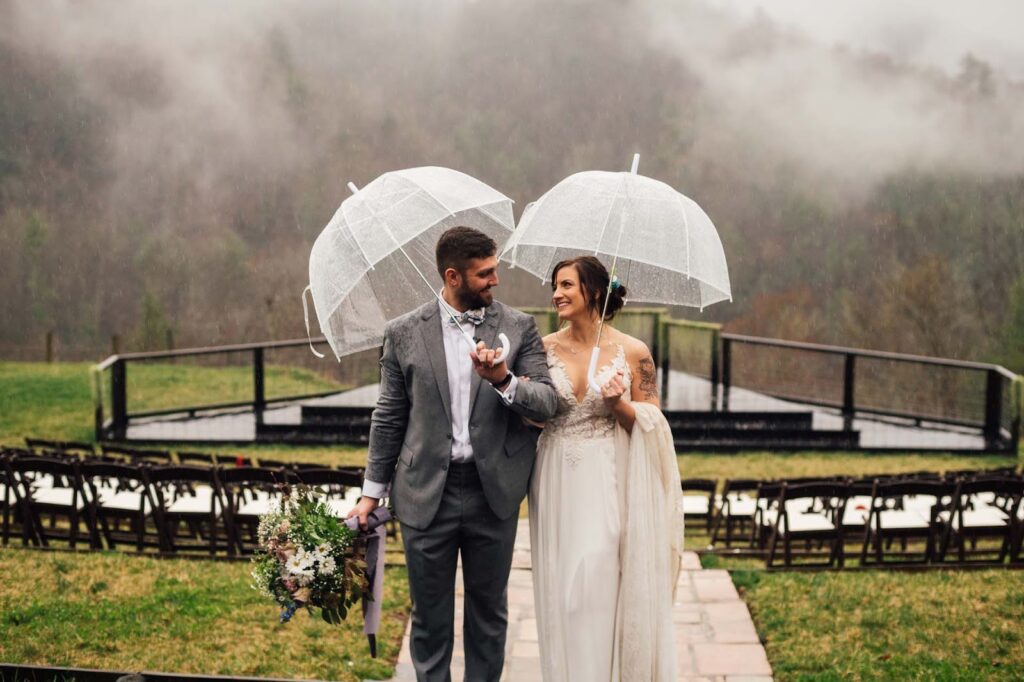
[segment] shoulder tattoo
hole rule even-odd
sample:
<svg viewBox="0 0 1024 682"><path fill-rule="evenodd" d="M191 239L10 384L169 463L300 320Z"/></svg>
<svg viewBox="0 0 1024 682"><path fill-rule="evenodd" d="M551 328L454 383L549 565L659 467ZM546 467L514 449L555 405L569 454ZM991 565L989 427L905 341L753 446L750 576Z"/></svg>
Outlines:
<svg viewBox="0 0 1024 682"><path fill-rule="evenodd" d="M646 400L652 400L657 398L657 389L655 365L651 356L647 355L639 361L637 368L637 374L639 378L639 387Z"/></svg>

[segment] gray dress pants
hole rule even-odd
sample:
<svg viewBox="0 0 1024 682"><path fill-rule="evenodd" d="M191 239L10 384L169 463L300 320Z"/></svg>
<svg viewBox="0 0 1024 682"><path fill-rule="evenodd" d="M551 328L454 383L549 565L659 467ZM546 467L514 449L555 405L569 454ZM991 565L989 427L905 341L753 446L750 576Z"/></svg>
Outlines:
<svg viewBox="0 0 1024 682"><path fill-rule="evenodd" d="M471 463L450 463L440 510L425 531L401 525L412 599L411 654L419 682L449 682L454 634L454 604L457 561L461 551L465 602L464 626L465 682L498 682L503 667L507 625L507 589L518 519L515 514L503 521L493 513L486 501L475 465Z"/></svg>

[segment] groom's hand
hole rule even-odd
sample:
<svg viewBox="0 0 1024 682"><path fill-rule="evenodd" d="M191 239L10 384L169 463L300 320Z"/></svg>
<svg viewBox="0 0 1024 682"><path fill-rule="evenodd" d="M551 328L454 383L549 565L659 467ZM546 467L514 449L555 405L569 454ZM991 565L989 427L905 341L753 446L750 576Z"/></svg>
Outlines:
<svg viewBox="0 0 1024 682"><path fill-rule="evenodd" d="M473 362L474 368L478 374L482 378L492 383L497 383L502 381L508 373L508 369L504 360L496 361L495 357L498 351L492 349L488 349L485 344L481 341L470 355Z"/></svg>
<svg viewBox="0 0 1024 682"><path fill-rule="evenodd" d="M359 520L359 524L362 529L366 530L368 526L368 515L379 506L379 499L366 496L362 496L356 506L346 514L346 519L358 515Z"/></svg>

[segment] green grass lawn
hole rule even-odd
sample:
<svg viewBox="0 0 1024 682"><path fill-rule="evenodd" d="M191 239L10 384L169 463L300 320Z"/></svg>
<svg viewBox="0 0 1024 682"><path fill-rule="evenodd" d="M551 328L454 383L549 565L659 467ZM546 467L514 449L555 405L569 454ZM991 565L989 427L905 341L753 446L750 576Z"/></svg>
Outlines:
<svg viewBox="0 0 1024 682"><path fill-rule="evenodd" d="M248 563L156 559L117 553L51 553L8 548L0 550L0 642L0 661L33 664L92 668L340 680L389 679L393 673L410 604L404 567L387 569L378 660L370 657L359 611L341 626L332 626L301 611L286 626L278 623L279 608L251 588Z"/></svg>
<svg viewBox="0 0 1024 682"><path fill-rule="evenodd" d="M777 680L1020 680L1024 674L1024 574L1018 571L996 570L965 572L940 572L772 573L738 570L731 574L748 604Z"/></svg>
<svg viewBox="0 0 1024 682"><path fill-rule="evenodd" d="M357 656L366 650L353 625L334 629L303 616L284 628L276 626L276 610L248 588L245 565L178 561L114 555L54 555L7 549L0 554L3 620L0 626L0 660L190 670L197 660L209 672L324 677L347 679L388 677L377 663ZM730 569L749 604L778 679L1011 679L1024 665L1024 574L1015 570L919 573L854 572L840 573L765 573L760 560L705 556L705 565ZM0 444L23 445L25 435L56 439L92 440L92 404L88 364L0 363ZM764 478L998 467L1017 464L1017 457L934 454L786 453L757 452L732 455L685 453L678 458L683 478ZM245 383L239 368L207 369L185 381L178 365L151 366L161 402L182 405L201 396L243 391ZM303 447L249 446L214 449L222 453L340 465L364 465L366 448L342 446ZM408 603L400 566L390 571L387 607L395 624L384 633L383 661L394 660ZM687 525L687 547L706 548L708 538L697 523ZM315 385L316 378L281 370L299 385ZM91 651L102 641L110 641L110 651ZM109 635L85 636L96 629Z"/></svg>

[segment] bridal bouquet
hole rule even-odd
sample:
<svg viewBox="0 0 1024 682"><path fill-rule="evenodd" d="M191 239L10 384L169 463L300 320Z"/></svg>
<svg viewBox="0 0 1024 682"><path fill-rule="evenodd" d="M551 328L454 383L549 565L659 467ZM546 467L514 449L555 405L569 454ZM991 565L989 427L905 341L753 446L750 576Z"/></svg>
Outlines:
<svg viewBox="0 0 1024 682"><path fill-rule="evenodd" d="M358 533L337 520L313 488L298 486L281 497L279 505L260 518L258 529L258 548L253 558L253 587L282 606L281 623L287 623L298 609L305 608L313 616L318 608L323 621L336 625L347 617L349 608L363 597L368 587L365 556L366 543L361 541Z"/></svg>

